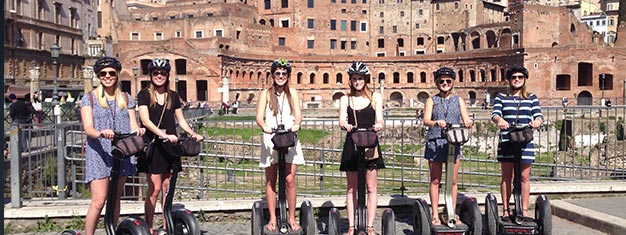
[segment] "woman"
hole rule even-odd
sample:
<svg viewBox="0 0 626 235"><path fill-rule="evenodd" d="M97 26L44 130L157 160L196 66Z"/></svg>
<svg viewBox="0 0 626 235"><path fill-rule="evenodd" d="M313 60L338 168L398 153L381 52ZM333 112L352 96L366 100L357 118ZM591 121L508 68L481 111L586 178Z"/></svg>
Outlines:
<svg viewBox="0 0 626 235"><path fill-rule="evenodd" d="M502 176L501 185L501 195L503 202L504 217L509 217L509 201L512 191L512 181L514 174L514 158L513 153L508 153L510 148L508 134L513 125L529 126L535 129L540 127L543 122L543 116L540 109L539 100L536 95L527 91L526 84L528 77L528 71L525 67L519 66L514 66L507 70L506 74L509 84L509 89L510 93L506 94L501 93L496 96L494 103L491 119L498 127L501 130L500 135L501 141L498 145L498 154L497 158L501 165ZM528 216L531 165L535 158L534 154L535 150L534 142L530 141L522 146L522 152L521 183L523 216Z"/></svg>
<svg viewBox="0 0 626 235"><path fill-rule="evenodd" d="M367 84L370 80L370 73L368 68L363 62L353 62L348 70L349 78L350 93L346 96L342 96L340 100L339 126L347 131L346 138L341 157L340 171L346 172L347 178L347 187L346 203L349 225L348 235L354 234L356 199L356 194L358 187L357 155L354 143L351 137L352 131L358 128L372 128L377 132L383 129L383 109L382 98L380 94L372 91L368 88ZM367 197L367 217L367 231L368 235L375 235L373 224L375 217L377 206L377 170L385 167L380 149L377 145L375 149L379 157L366 163L368 168L366 173Z"/></svg>
<svg viewBox="0 0 626 235"><path fill-rule="evenodd" d="M431 97L426 100L423 118L424 125L428 126L426 148L424 157L429 161L430 177L429 191L431 203L431 211L432 225L436 226L441 224L438 214L439 188L442 176L442 163L446 162L448 157L448 145L447 138L442 133L442 128L446 128L447 124L457 125L461 124L466 127L471 127L473 123L469 116L464 100L458 96L453 94L452 90L454 86L455 73L451 68L443 67L433 73L439 93ZM457 193L457 179L461 156L460 146L456 146L454 156L455 154L454 174L452 180L452 205L456 205ZM456 221L460 222L457 216Z"/></svg>
<svg viewBox="0 0 626 235"><path fill-rule="evenodd" d="M154 213L156 201L160 193L162 193L161 204L163 206L172 168L172 159L165 149L171 145L163 144L164 142L177 143L179 138L176 135L176 121L189 136L197 141L202 141L204 137L195 133L188 123L183 115L181 103L179 96L176 92L169 89L169 76L171 68L168 60L158 58L151 61L148 65L148 73L150 77L151 84L146 88L140 91L138 95L138 102L140 119L143 125L147 130L146 136L149 141L156 139L155 146L152 156L147 156L150 162L145 162L146 166L139 166L145 168L148 185L148 191L144 205L145 213L145 219L149 227L151 233L154 233L153 226Z"/></svg>
<svg viewBox="0 0 626 235"><path fill-rule="evenodd" d="M265 190L270 218L266 228L271 231L276 231L276 222L277 220L275 211L276 205L276 184L278 165L278 152L273 149L273 144L271 140L273 136L272 130L283 124L285 129L295 132L299 130L302 119L298 92L294 89L289 87L289 80L292 69L290 63L283 59L278 59L272 63L270 71L273 79L273 83L272 87L262 90L260 95L256 112L256 121L258 126L262 128L263 134L261 154L259 166L265 169L266 182L265 183ZM286 188L289 217L289 223L293 231L297 231L301 229L295 217L296 201L296 165L300 165L305 163L300 142L297 140L295 146L289 149L285 156L286 162L285 168L286 174Z"/></svg>
<svg viewBox="0 0 626 235"><path fill-rule="evenodd" d="M85 226L86 234L91 235L95 232L101 212L106 200L112 163L111 144L115 131L123 133L136 132L142 136L146 129L139 128L136 117L134 101L125 93L121 91L118 75L122 67L121 63L115 58L109 57L104 57L95 61L94 70L100 80L100 85L81 99L81 118L87 139L85 147L86 169L86 180L90 185L92 200L86 216ZM119 216L119 202L127 176L137 174L137 169L130 161L130 157L121 161L120 177L117 190L114 220L116 222Z"/></svg>

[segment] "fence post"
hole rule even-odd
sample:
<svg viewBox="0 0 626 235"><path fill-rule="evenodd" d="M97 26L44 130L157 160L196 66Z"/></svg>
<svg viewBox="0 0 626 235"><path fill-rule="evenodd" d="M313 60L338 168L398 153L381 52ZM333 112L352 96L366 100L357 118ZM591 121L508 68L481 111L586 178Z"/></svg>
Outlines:
<svg viewBox="0 0 626 235"><path fill-rule="evenodd" d="M57 185L58 187L57 192L59 199L65 199L65 191L66 187L65 182L65 172L66 174L65 165L65 126L61 126L57 123L55 130L57 138L57 171L58 175L57 180ZM57 116L57 122L60 121L62 116Z"/></svg>
<svg viewBox="0 0 626 235"><path fill-rule="evenodd" d="M22 149L20 148L19 141L19 134L20 130L19 125L11 125L10 130L10 150L9 154L10 160L11 186L11 208L22 208L21 195L21 188L20 163L20 158Z"/></svg>

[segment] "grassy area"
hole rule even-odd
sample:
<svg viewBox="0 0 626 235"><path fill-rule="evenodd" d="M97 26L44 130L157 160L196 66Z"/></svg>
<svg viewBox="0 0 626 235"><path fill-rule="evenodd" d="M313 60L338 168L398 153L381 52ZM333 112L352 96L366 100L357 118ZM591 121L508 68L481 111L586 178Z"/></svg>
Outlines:
<svg viewBox="0 0 626 235"><path fill-rule="evenodd" d="M228 138L234 138L238 140L251 141L254 136L261 136L260 132L260 128L257 128L255 124L255 126L251 128L237 127L227 128L229 127L203 127L199 132L206 136L218 136ZM328 131L313 129L301 129L298 133L298 138L302 144L311 145L315 145L318 140L324 138L331 133Z"/></svg>

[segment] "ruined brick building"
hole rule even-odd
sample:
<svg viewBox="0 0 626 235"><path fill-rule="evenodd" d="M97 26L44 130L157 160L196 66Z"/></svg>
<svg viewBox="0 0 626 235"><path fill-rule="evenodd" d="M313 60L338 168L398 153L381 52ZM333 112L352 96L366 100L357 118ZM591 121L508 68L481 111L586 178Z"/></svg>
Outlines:
<svg viewBox="0 0 626 235"><path fill-rule="evenodd" d="M294 67L290 83L300 91L304 107L333 107L334 101L348 90L346 68L354 60L366 61L372 72L371 86L381 92L390 105L406 107L418 105L435 92L432 72L441 66L450 66L458 72L456 92L472 105L480 105L507 88L502 76L507 67L520 63L530 69L529 85L545 104L556 105L551 99L565 97L577 104L599 104L601 97L612 99L614 104L621 104L625 95L626 73L618 68L626 61L626 48L616 42L616 46L606 45L601 36L593 33L591 28L577 19L581 8L532 5L514 1L440 0L427 1L419 0L327 0L202 1L184 0L157 2L111 0L102 2L98 7L102 20L97 35L107 40L103 49L106 53L120 58L123 62L122 87L132 93L148 83L147 64L153 57L169 58L173 65L172 86L187 100L212 102L233 101L237 96L242 101L254 102L259 91L272 83L268 65L276 58L286 58ZM133 67L139 72L135 77Z"/></svg>

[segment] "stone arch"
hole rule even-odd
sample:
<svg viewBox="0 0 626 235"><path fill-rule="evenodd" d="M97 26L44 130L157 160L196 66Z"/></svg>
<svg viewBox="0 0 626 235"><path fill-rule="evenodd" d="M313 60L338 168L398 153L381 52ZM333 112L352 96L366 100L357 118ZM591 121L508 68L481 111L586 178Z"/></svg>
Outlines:
<svg viewBox="0 0 626 235"><path fill-rule="evenodd" d="M477 95L475 91L470 91L468 92L469 100L469 105L471 106L475 106L476 102L476 97Z"/></svg>
<svg viewBox="0 0 626 235"><path fill-rule="evenodd" d="M312 71L309 75L309 84L314 84L316 83L315 78L316 80L316 74L313 72Z"/></svg>
<svg viewBox="0 0 626 235"><path fill-rule="evenodd" d="M390 95L389 97L389 101L391 102L393 106L400 107L402 106L403 100L403 95L401 92L397 91L393 91Z"/></svg>
<svg viewBox="0 0 626 235"><path fill-rule="evenodd" d="M489 30L484 34L486 35L487 47L488 48L495 48L499 47L498 43L498 39L494 31L493 30Z"/></svg>
<svg viewBox="0 0 626 235"><path fill-rule="evenodd" d="M296 84L301 84L302 82L303 73L302 72L298 72L297 75L296 80Z"/></svg>
<svg viewBox="0 0 626 235"><path fill-rule="evenodd" d="M397 83L396 84L401 82L400 73L398 72L393 72L393 83Z"/></svg>
<svg viewBox="0 0 626 235"><path fill-rule="evenodd" d="M264 19L260 19L259 22L260 25L266 25L266 20Z"/></svg>
<svg viewBox="0 0 626 235"><path fill-rule="evenodd" d="M478 31L473 31L470 35L470 39L472 47L472 49L479 49L481 48L480 37L480 33L476 32Z"/></svg>
<svg viewBox="0 0 626 235"><path fill-rule="evenodd" d="M551 45L551 47L557 47L559 45L558 42L553 42Z"/></svg>
<svg viewBox="0 0 626 235"><path fill-rule="evenodd" d="M577 105L592 105L593 103L593 98L592 94L588 91L584 90L577 94L576 98L577 100Z"/></svg>
<svg viewBox="0 0 626 235"><path fill-rule="evenodd" d="M420 71L420 83L427 83L427 77L426 72L422 71L421 73Z"/></svg>
<svg viewBox="0 0 626 235"><path fill-rule="evenodd" d="M383 72L379 72L378 77L379 81L381 79L385 79L385 73Z"/></svg>
<svg viewBox="0 0 626 235"><path fill-rule="evenodd" d="M340 98L346 94L342 93L344 92L338 91L332 95L332 103L334 107L335 108L339 108L340 104Z"/></svg>
<svg viewBox="0 0 626 235"><path fill-rule="evenodd" d="M465 51L466 49L466 41L465 43L466 38L466 34L463 32L455 32L451 34L452 37L455 50L456 51Z"/></svg>
<svg viewBox="0 0 626 235"><path fill-rule="evenodd" d="M512 42L512 33L510 28L505 28L501 30L500 37L500 48L507 49L509 48L506 46L510 46Z"/></svg>
<svg viewBox="0 0 626 235"><path fill-rule="evenodd" d="M462 72L465 72L461 69L459 69L457 73L458 80L460 83L464 82L464 73Z"/></svg>
<svg viewBox="0 0 626 235"><path fill-rule="evenodd" d="M323 72L323 84L328 84L329 82L329 73L325 72L324 74Z"/></svg>
<svg viewBox="0 0 626 235"><path fill-rule="evenodd" d="M407 72L406 77L407 75L407 81L405 82L410 83L415 83L414 73L412 72Z"/></svg>
<svg viewBox="0 0 626 235"><path fill-rule="evenodd" d="M338 84L342 84L343 82L343 74L339 72L339 73L336 74L336 83Z"/></svg>
<svg viewBox="0 0 626 235"><path fill-rule="evenodd" d="M262 73L260 70L257 74L257 77L256 84L262 84Z"/></svg>
<svg viewBox="0 0 626 235"><path fill-rule="evenodd" d="M178 12L172 11L168 11L166 14L167 19L171 19L171 17L178 18L179 14Z"/></svg>
<svg viewBox="0 0 626 235"><path fill-rule="evenodd" d="M574 23L570 24L570 33L571 33L575 34L576 32L576 27Z"/></svg>
<svg viewBox="0 0 626 235"><path fill-rule="evenodd" d="M422 91L420 91L417 95L417 100L422 103L425 103L428 98L430 97L429 93Z"/></svg>
<svg viewBox="0 0 626 235"><path fill-rule="evenodd" d="M247 97L246 100L248 104L252 102L254 100L255 96L254 92L250 92Z"/></svg>

